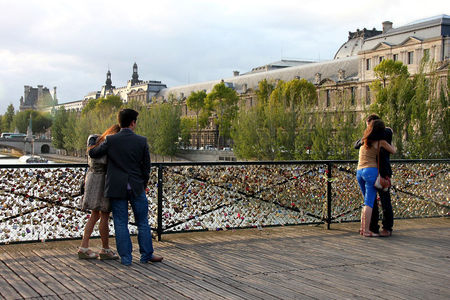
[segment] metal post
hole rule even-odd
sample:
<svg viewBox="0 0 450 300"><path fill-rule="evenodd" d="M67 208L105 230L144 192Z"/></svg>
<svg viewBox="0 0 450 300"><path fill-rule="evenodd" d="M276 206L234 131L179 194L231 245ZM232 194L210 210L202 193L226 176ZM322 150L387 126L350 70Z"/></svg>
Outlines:
<svg viewBox="0 0 450 300"><path fill-rule="evenodd" d="M327 180L327 227L328 231L330 229L331 221L331 212L332 192L332 185L331 181L332 177L332 164L333 163L329 162L327 163L328 167Z"/></svg>
<svg viewBox="0 0 450 300"><path fill-rule="evenodd" d="M161 237L163 229L162 228L162 209L163 189L163 166L159 164L158 169L157 198L158 202L157 211L157 229L158 241L161 241Z"/></svg>

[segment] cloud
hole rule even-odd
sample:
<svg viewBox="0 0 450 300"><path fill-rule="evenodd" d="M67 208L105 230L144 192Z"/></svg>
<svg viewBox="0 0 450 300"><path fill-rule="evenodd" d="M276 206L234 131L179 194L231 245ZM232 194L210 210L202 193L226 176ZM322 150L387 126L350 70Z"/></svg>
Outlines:
<svg viewBox="0 0 450 300"><path fill-rule="evenodd" d="M389 20L398 26L417 19L445 13L446 1L432 0L417 5L405 0L358 1L354 0L332 1L251 0L247 1L230 0L226 1L197 0L133 1L80 0L76 1L47 0L32 1L0 1L1 16L0 21L0 59L2 63L0 70L0 113L4 112L8 104L13 103L17 110L24 85L35 85L41 84L50 88L57 85L60 102L79 100L90 91L97 90L104 84L107 68L111 68L113 84L122 87L131 76L133 63L137 61L141 80L160 80L169 86L231 77L233 69L245 72L255 67L284 58L317 59L331 59L340 46L346 41L348 32L360 28L380 28L382 21Z"/></svg>

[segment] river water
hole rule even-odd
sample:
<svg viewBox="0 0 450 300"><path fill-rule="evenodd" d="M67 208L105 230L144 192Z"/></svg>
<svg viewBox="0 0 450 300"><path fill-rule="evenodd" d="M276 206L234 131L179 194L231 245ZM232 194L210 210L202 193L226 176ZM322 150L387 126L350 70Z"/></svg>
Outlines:
<svg viewBox="0 0 450 300"><path fill-rule="evenodd" d="M27 164L23 162L22 161L21 163L17 157L15 157L2 154L0 154L0 164L12 164L10 165L17 164ZM49 164L55 163L52 161L48 161Z"/></svg>

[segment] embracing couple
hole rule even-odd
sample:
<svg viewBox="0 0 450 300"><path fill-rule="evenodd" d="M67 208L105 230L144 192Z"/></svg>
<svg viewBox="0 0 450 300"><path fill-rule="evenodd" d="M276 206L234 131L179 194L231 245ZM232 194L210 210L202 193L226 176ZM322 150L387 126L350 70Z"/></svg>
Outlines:
<svg viewBox="0 0 450 300"><path fill-rule="evenodd" d="M131 109L122 109L118 114L118 120L119 126L115 125L108 129L102 136L88 139L90 161L86 181L86 186L83 203L83 208L92 210L91 219L95 212L101 211L100 233L104 250L109 248L107 244L108 228L106 219L106 228L102 228L102 220L109 216L109 210L112 210L117 250L123 265L132 265L132 244L128 228L128 203L130 203L138 231L138 239L141 263L160 262L164 258L154 255L151 231L148 221L148 203L145 192L149 178L150 168L150 157L147 139L134 133L139 112ZM96 196L105 203L106 209L89 207L89 190L93 190L89 186L89 179L94 176L95 172L101 176L105 174L103 194ZM82 243L78 254L80 258L96 258L96 253L88 249L87 243L83 244L84 240L88 240L97 219L88 221ZM104 159L104 169L96 167L91 162L100 160ZM110 249L111 258L115 258ZM103 185L100 179L98 186Z"/></svg>

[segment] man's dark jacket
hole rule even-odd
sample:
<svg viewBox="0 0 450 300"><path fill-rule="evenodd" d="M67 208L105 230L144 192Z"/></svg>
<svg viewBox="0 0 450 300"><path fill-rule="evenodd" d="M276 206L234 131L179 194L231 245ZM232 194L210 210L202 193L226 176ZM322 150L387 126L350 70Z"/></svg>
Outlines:
<svg viewBox="0 0 450 300"><path fill-rule="evenodd" d="M128 194L127 187L128 182L134 196L138 196L144 192L149 179L150 165L150 155L146 137L136 135L131 129L125 128L114 135L107 136L104 142L97 147L90 150L89 153L90 157L97 158L107 155L108 159L107 169L105 183L105 191L104 196L108 198L126 198Z"/></svg>
<svg viewBox="0 0 450 300"><path fill-rule="evenodd" d="M379 171L381 176L384 177L389 176L387 177L392 177L392 171L390 161L390 153L382 147L380 150L380 160ZM386 140L390 145L392 142L392 131L390 128L386 128L383 134L381 135L371 135L367 138L374 141L381 140ZM361 146L361 140L358 140L355 144L355 149L359 149Z"/></svg>

